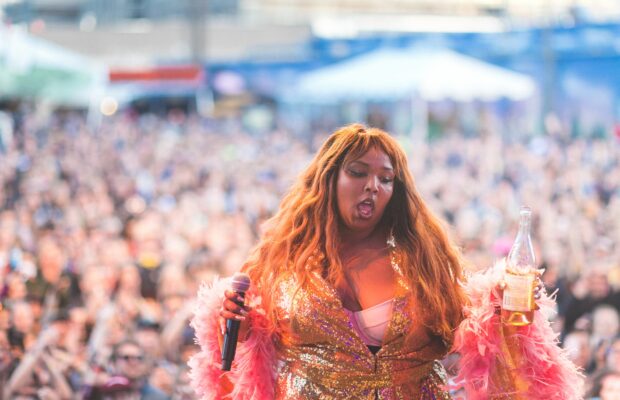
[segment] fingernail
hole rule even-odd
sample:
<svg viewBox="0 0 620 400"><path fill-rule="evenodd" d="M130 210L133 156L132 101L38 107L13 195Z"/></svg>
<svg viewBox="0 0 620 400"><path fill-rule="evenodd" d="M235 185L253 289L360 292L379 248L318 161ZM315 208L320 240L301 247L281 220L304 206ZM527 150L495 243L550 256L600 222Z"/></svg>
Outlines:
<svg viewBox="0 0 620 400"><path fill-rule="evenodd" d="M237 315L236 314L235 319L240 321L244 321L246 318L245 316Z"/></svg>
<svg viewBox="0 0 620 400"><path fill-rule="evenodd" d="M248 315L248 311L244 309L241 309L240 312L243 316L247 316Z"/></svg>

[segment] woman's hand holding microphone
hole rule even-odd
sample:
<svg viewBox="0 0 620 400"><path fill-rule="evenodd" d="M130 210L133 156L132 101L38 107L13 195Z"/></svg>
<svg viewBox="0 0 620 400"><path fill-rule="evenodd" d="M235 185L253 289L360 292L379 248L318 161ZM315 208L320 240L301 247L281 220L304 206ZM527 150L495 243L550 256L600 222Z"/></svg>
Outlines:
<svg viewBox="0 0 620 400"><path fill-rule="evenodd" d="M248 316L251 308L245 305L245 294L250 287L250 279L248 275L243 273L237 273L232 277L231 290L226 291L225 296L220 313L220 345L222 349L222 370L227 371L231 369L236 350L237 342L246 340L249 332Z"/></svg>
<svg viewBox="0 0 620 400"><path fill-rule="evenodd" d="M244 304L244 298L233 290L227 290L225 293L225 297L219 314L221 339L225 335L226 329L226 320L235 320L240 321L239 341L244 341L247 337L249 333L249 323L248 318L251 307Z"/></svg>

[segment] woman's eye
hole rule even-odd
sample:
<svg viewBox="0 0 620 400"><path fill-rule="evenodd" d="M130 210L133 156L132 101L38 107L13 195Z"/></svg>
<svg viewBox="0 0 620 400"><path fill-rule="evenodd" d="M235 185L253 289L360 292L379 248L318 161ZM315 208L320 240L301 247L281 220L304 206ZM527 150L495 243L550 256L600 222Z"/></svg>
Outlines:
<svg viewBox="0 0 620 400"><path fill-rule="evenodd" d="M393 182L394 179L390 177L385 177L380 180L384 183L389 183Z"/></svg>
<svg viewBox="0 0 620 400"><path fill-rule="evenodd" d="M353 170L349 170L349 172L352 176L357 177L363 177L365 174L362 172Z"/></svg>

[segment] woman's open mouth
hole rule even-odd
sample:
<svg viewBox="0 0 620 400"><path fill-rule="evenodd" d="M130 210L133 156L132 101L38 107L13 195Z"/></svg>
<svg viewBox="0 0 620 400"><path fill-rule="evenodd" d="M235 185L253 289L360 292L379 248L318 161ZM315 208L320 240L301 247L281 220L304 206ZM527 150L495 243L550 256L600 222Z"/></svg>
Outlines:
<svg viewBox="0 0 620 400"><path fill-rule="evenodd" d="M366 199L358 204L357 207L358 212L360 217L364 219L368 219L372 217L374 209L374 203L375 202L370 199Z"/></svg>

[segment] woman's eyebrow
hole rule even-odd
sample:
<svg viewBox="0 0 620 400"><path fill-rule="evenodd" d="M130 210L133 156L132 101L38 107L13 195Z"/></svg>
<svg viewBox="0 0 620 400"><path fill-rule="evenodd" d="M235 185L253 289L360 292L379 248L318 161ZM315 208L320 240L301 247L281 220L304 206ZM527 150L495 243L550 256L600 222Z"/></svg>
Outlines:
<svg viewBox="0 0 620 400"><path fill-rule="evenodd" d="M363 161L358 160L354 160L349 163L350 164L358 163L361 164L366 167L369 167L369 164ZM389 166L383 166L382 169L385 170L389 171L393 171L393 167Z"/></svg>

